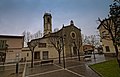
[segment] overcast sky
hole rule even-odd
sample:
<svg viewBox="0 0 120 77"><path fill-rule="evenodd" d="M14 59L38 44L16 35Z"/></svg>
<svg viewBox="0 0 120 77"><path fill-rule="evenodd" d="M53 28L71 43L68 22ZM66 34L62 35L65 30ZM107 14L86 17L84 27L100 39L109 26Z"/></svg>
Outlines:
<svg viewBox="0 0 120 77"><path fill-rule="evenodd" d="M83 34L88 35L96 34L97 33L97 29L96 29L98 25L96 22L97 18L99 17L102 19L106 17L107 17L109 10L109 5L112 4L112 0L0 0L0 34L8 34L17 35L21 35L24 30L29 31L32 33L34 33L40 30L43 32L43 16L45 12L51 12L52 16L52 20L53 26L52 30L54 30L54 28L61 28L63 24L65 25L69 25L71 19L72 20L73 20L75 25L79 28L81 28Z"/></svg>

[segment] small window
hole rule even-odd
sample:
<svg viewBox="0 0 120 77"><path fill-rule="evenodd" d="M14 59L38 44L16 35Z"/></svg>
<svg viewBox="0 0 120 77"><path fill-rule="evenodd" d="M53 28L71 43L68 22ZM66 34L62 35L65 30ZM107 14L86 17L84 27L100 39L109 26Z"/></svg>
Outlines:
<svg viewBox="0 0 120 77"><path fill-rule="evenodd" d="M38 46L39 48L43 48L46 47L46 43L39 43Z"/></svg>
<svg viewBox="0 0 120 77"><path fill-rule="evenodd" d="M106 34L106 31L103 31L102 34L103 38Z"/></svg>
<svg viewBox="0 0 120 77"><path fill-rule="evenodd" d="M29 53L27 53L27 58L29 55Z"/></svg>
<svg viewBox="0 0 120 77"><path fill-rule="evenodd" d="M48 59L48 51L43 51L43 58L44 60Z"/></svg>
<svg viewBox="0 0 120 77"><path fill-rule="evenodd" d="M50 18L47 18L47 22L50 23Z"/></svg>
<svg viewBox="0 0 120 77"><path fill-rule="evenodd" d="M13 52L13 50L9 50L8 52Z"/></svg>
<svg viewBox="0 0 120 77"><path fill-rule="evenodd" d="M106 52L110 52L109 46L105 46L106 50Z"/></svg>
<svg viewBox="0 0 120 77"><path fill-rule="evenodd" d="M77 38L76 37L76 34L73 30L70 34L70 35L72 38L73 39Z"/></svg>
<svg viewBox="0 0 120 77"><path fill-rule="evenodd" d="M72 37L75 38L75 33L72 33Z"/></svg>
<svg viewBox="0 0 120 77"><path fill-rule="evenodd" d="M0 40L0 49L2 49L6 48L6 47L7 43L6 45L7 40Z"/></svg>

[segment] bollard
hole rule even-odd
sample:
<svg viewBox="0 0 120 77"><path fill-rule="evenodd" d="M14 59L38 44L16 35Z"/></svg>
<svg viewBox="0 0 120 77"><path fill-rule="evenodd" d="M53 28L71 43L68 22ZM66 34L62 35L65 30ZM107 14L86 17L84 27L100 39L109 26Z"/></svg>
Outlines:
<svg viewBox="0 0 120 77"><path fill-rule="evenodd" d="M18 70L18 65L19 65L17 61L16 66L16 73L17 75L19 71Z"/></svg>

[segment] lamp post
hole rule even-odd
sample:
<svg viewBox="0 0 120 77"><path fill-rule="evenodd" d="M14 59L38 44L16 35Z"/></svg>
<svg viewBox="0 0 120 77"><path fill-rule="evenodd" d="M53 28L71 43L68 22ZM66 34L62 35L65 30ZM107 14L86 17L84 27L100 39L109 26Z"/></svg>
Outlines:
<svg viewBox="0 0 120 77"><path fill-rule="evenodd" d="M62 40L62 44L63 56L63 64L65 70L65 61L64 50L64 37L60 37Z"/></svg>
<svg viewBox="0 0 120 77"><path fill-rule="evenodd" d="M78 48L78 59L80 62L80 53Z"/></svg>
<svg viewBox="0 0 120 77"><path fill-rule="evenodd" d="M78 42L78 59L80 62L80 51L79 51L82 45L82 44L79 37Z"/></svg>
<svg viewBox="0 0 120 77"><path fill-rule="evenodd" d="M96 59L95 55L94 46L92 46L93 50L93 54L95 60Z"/></svg>
<svg viewBox="0 0 120 77"><path fill-rule="evenodd" d="M16 57L16 74L18 74L19 66L19 54L17 52Z"/></svg>

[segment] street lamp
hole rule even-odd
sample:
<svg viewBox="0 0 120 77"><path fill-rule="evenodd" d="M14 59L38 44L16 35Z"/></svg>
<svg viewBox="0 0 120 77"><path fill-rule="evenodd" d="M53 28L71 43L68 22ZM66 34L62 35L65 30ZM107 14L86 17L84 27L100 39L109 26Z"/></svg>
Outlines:
<svg viewBox="0 0 120 77"><path fill-rule="evenodd" d="M62 38L62 36L60 37L61 39L62 44L63 56L63 64L65 70L65 59L64 48L64 43L65 45L64 40L66 36L65 34Z"/></svg>
<svg viewBox="0 0 120 77"><path fill-rule="evenodd" d="M96 59L95 54L94 47L92 47L93 49L93 53L94 59Z"/></svg>
<svg viewBox="0 0 120 77"><path fill-rule="evenodd" d="M19 54L17 52L16 57L16 74L18 74L19 66Z"/></svg>
<svg viewBox="0 0 120 77"><path fill-rule="evenodd" d="M78 59L80 62L80 52L79 52L81 44L80 39L79 37L78 42L77 50L78 54Z"/></svg>
<svg viewBox="0 0 120 77"><path fill-rule="evenodd" d="M65 61L64 50L64 38L62 37L60 37L62 41L62 45L63 55L63 64L65 70Z"/></svg>

